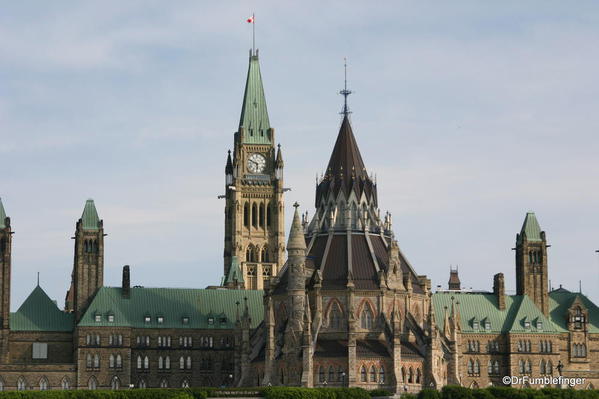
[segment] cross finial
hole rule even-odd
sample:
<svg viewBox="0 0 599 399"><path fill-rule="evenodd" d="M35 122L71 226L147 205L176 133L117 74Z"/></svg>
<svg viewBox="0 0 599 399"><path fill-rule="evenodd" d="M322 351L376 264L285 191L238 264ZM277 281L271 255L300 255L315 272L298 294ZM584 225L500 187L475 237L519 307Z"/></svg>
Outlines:
<svg viewBox="0 0 599 399"><path fill-rule="evenodd" d="M346 116L351 113L348 108L347 99L350 94L352 94L352 91L347 89L347 60L348 59L344 58L344 89L338 93L344 96L344 104L343 109L341 113L342 115Z"/></svg>
<svg viewBox="0 0 599 399"><path fill-rule="evenodd" d="M301 205L296 201L293 205L296 209Z"/></svg>

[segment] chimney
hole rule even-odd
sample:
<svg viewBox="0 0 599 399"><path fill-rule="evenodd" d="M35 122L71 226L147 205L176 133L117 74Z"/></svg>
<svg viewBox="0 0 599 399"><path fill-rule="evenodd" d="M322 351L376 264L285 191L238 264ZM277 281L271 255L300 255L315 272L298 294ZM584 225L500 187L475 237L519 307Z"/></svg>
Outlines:
<svg viewBox="0 0 599 399"><path fill-rule="evenodd" d="M503 273L499 273L494 275L493 292L496 296L499 310L505 310L506 306L505 301L504 277Z"/></svg>
<svg viewBox="0 0 599 399"><path fill-rule="evenodd" d="M129 265L125 265L123 268L122 277L122 297L128 299L130 296L130 269Z"/></svg>

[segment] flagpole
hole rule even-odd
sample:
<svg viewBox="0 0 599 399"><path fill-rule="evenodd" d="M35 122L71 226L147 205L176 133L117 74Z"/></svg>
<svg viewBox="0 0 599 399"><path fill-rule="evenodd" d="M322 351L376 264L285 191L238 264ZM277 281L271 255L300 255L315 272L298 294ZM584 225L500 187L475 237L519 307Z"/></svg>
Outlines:
<svg viewBox="0 0 599 399"><path fill-rule="evenodd" d="M252 17L252 47L254 55L256 55L255 48L255 15L253 12Z"/></svg>

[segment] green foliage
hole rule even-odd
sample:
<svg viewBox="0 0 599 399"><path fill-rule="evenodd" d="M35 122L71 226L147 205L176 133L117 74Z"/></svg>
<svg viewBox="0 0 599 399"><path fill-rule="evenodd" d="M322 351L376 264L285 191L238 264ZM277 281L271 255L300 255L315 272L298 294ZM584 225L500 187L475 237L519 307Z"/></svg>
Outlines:
<svg viewBox="0 0 599 399"><path fill-rule="evenodd" d="M382 397L390 396L394 395L390 392L386 390L382 389L375 389L368 392L371 397Z"/></svg>
<svg viewBox="0 0 599 399"><path fill-rule="evenodd" d="M417 398L418 399L440 399L441 397L440 393L436 390L434 389L430 389L426 388L428 389L424 389L418 393Z"/></svg>
<svg viewBox="0 0 599 399"><path fill-rule="evenodd" d="M447 385L442 388L441 395L442 399L474 399L472 392L472 390L461 386L453 385Z"/></svg>
<svg viewBox="0 0 599 399"><path fill-rule="evenodd" d="M369 391L359 388L306 388L284 387L271 387L264 389L263 394L266 399L370 399Z"/></svg>

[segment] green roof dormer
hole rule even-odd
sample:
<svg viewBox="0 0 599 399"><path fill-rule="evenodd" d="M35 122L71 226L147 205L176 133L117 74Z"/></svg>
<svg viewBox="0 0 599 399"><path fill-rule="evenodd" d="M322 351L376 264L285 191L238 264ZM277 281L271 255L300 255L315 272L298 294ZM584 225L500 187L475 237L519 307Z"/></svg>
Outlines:
<svg viewBox="0 0 599 399"><path fill-rule="evenodd" d="M85 230L91 230L95 231L99 230L100 226L100 220L93 199L88 199L86 202L83 213L81 218L82 222L82 228Z"/></svg>
<svg viewBox="0 0 599 399"><path fill-rule="evenodd" d="M254 53L250 53L249 65L241 114L239 128L242 143L255 144L272 144L271 131L264 92L258 56L258 50Z"/></svg>

